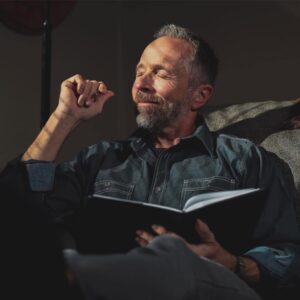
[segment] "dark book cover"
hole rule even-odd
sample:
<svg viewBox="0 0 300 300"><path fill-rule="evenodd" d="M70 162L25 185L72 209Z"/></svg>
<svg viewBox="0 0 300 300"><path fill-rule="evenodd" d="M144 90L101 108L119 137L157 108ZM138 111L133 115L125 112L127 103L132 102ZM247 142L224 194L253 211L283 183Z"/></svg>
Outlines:
<svg viewBox="0 0 300 300"><path fill-rule="evenodd" d="M73 235L79 251L83 253L108 253L125 252L137 246L135 240L136 230L143 229L152 232L151 225L156 224L162 225L185 238L190 243L202 243L194 228L196 219L199 218L206 223L214 233L217 241L227 250L237 254L241 253L258 243L255 238L255 228L265 204L266 194L265 190L251 188L236 190L207 193L194 196L189 199L182 210L152 204L97 195L90 196L85 207L76 220L77 225Z"/></svg>

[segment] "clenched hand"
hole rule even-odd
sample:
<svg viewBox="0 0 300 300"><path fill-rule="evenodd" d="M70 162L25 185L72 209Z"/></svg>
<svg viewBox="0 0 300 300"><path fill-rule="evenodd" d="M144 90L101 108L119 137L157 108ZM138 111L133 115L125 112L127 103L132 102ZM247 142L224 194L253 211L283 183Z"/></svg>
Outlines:
<svg viewBox="0 0 300 300"><path fill-rule="evenodd" d="M114 95L113 91L108 90L105 84L100 81L84 79L81 75L76 75L69 78L62 82L61 86L61 90L59 99L59 103L56 109L55 114L58 118L72 118L77 121L87 120L101 113L104 105L106 101Z"/></svg>

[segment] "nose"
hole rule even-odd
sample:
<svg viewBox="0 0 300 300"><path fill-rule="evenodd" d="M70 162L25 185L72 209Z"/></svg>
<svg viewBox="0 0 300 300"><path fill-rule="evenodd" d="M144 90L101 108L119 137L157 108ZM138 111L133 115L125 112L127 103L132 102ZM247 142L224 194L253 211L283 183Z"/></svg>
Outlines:
<svg viewBox="0 0 300 300"><path fill-rule="evenodd" d="M134 87L139 90L146 92L150 92L154 91L153 83L153 79L151 75L152 74L146 73L137 77L136 78L134 83Z"/></svg>

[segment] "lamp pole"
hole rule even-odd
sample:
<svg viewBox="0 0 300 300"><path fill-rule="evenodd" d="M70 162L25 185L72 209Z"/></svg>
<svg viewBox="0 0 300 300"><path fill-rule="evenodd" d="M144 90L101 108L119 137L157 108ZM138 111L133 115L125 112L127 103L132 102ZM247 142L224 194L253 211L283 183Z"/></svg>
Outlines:
<svg viewBox="0 0 300 300"><path fill-rule="evenodd" d="M51 18L51 0L48 0L46 4L46 10L45 19L43 23L43 29L42 52L42 60L41 65L42 63L41 86L41 110L40 127L42 128L47 120L50 114L50 94L51 72L51 30L52 32L50 16Z"/></svg>

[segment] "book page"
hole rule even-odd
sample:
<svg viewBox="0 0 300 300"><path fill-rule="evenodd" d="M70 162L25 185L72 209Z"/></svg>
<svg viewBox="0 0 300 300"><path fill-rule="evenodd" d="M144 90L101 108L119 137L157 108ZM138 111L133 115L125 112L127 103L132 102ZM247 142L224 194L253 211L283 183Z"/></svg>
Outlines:
<svg viewBox="0 0 300 300"><path fill-rule="evenodd" d="M193 196L186 202L184 208L182 209L186 212L193 211L193 210L220 202L228 200L248 194L257 192L261 189L257 188L247 188L245 189L241 189L226 191L222 191L206 193L201 194Z"/></svg>

